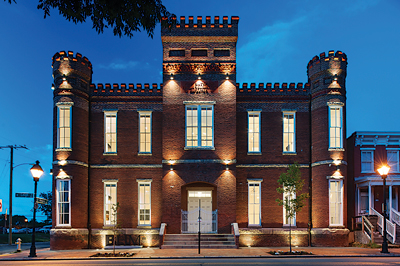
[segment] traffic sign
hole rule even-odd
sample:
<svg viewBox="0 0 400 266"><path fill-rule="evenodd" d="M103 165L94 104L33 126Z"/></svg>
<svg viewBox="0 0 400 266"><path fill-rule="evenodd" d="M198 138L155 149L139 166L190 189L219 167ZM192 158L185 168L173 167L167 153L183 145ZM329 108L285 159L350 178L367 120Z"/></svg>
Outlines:
<svg viewBox="0 0 400 266"><path fill-rule="evenodd" d="M0 199L0 212L2 212L2 199Z"/></svg>
<svg viewBox="0 0 400 266"><path fill-rule="evenodd" d="M38 198L37 196L36 201L39 205L40 204L46 204L44 205L48 204L48 200L43 198Z"/></svg>
<svg viewBox="0 0 400 266"><path fill-rule="evenodd" d="M32 198L33 198L33 193L15 193L15 197Z"/></svg>

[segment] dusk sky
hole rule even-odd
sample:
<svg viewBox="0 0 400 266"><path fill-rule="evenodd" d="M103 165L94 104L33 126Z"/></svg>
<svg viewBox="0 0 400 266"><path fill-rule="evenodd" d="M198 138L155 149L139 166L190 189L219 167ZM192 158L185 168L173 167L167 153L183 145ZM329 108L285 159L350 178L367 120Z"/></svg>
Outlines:
<svg viewBox="0 0 400 266"><path fill-rule="evenodd" d="M399 131L400 67L400 0L338 0L334 1L312 0L214 1L208 0L196 1L164 0L163 4L178 17L199 16L212 16L212 23L215 16L229 16L229 23L232 16L239 16L239 36L237 46L237 83L307 82L306 65L312 57L331 50L340 50L348 55L347 82L347 137L355 131ZM135 33L132 38L114 36L109 28L99 35L92 27L90 18L85 24L76 24L67 21L53 9L49 18L43 19L43 11L36 9L38 0L17 0L17 4L9 4L0 0L0 85L2 93L0 99L0 146L11 145L26 145L30 150L19 149L14 151L14 165L39 161L45 172L38 184L38 192L50 191L52 176L48 173L52 167L52 139L53 103L51 58L58 51L68 51L79 52L90 60L93 66L93 83L142 83L162 83L162 48L159 24L155 30L153 40L144 33ZM9 203L9 175L10 149L0 150L0 197L3 201L3 214ZM29 165L21 165L14 169L13 195L17 192L33 192L34 184ZM25 215L31 219L32 199L13 198L13 214ZM39 213L39 220L46 218Z"/></svg>

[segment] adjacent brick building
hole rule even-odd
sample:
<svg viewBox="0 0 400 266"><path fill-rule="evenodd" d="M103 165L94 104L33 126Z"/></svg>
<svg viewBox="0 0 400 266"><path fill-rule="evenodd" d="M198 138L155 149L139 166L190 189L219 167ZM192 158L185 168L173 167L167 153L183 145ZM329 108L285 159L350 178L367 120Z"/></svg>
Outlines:
<svg viewBox="0 0 400 266"><path fill-rule="evenodd" d="M347 56L340 51L317 55L307 64L308 84L236 83L236 47L239 17L215 18L212 24L209 16L206 20L181 17L172 30L162 29L163 57L163 84L92 84L92 66L89 60L80 54L60 52L53 56L54 94L54 133L53 192L55 196L51 240L51 249L84 248L100 248L110 244L115 215L112 207L119 203L117 219L123 233L117 240L122 245L141 244L145 246L158 246L163 239L159 237L160 225L165 223L168 235L197 232L199 226L197 220L199 207L202 213L201 228L202 233L231 233L232 223L237 223L240 231L239 243L243 246L282 246L288 243L288 226L292 223L295 245L347 245L346 187L343 181L346 171L346 92L345 87ZM303 191L311 195L303 209L293 221L288 220L282 207L274 200L282 195L276 192L278 178L294 161L299 164L305 184Z"/></svg>

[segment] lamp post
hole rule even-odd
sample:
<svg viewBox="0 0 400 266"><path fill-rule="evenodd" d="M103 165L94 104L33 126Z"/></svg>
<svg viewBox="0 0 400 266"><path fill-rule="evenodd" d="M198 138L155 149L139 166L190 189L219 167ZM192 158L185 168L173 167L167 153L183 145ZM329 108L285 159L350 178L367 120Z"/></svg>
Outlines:
<svg viewBox="0 0 400 266"><path fill-rule="evenodd" d="M383 224L383 240L381 253L389 253L388 248L387 238L386 225L386 215L387 217L386 211L387 207L386 200L386 181L387 175L390 169L390 167L386 165L385 165L378 169L378 171L381 176L383 180L383 202L384 200L383 215L384 219Z"/></svg>
<svg viewBox="0 0 400 266"><path fill-rule="evenodd" d="M26 234L28 234L27 226L28 220L26 217L24 221L25 221L26 228L25 232L26 230Z"/></svg>
<svg viewBox="0 0 400 266"><path fill-rule="evenodd" d="M29 258L30 257L37 257L36 253L35 240L35 223L37 204L36 200L37 196L37 183L39 180L39 179L43 173L43 169L40 167L39 162L40 161L36 161L36 164L30 169L32 176L33 176L35 185L34 186L34 201L33 220L33 225L32 244L30 250Z"/></svg>

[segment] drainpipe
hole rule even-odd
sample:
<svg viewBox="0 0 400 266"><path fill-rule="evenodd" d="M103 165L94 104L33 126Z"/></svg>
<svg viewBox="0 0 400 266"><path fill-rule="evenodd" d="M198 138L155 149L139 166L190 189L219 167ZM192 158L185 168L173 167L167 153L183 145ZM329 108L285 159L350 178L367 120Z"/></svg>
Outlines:
<svg viewBox="0 0 400 266"><path fill-rule="evenodd" d="M87 223L88 233L88 249L92 248L91 247L91 231L91 218L90 214L91 210L90 189L91 166L91 123L92 119L91 110L92 105L90 87L89 88L89 109L88 120L89 118L88 125L88 211L87 209L88 217Z"/></svg>
<svg viewBox="0 0 400 266"><path fill-rule="evenodd" d="M312 141L312 118L311 105L312 95L310 90L309 109L309 141L310 145L309 150L309 184L308 188L309 198L309 211L308 232L308 237L309 243L307 244L311 247L312 246L311 239L312 219L312 154L313 150Z"/></svg>

